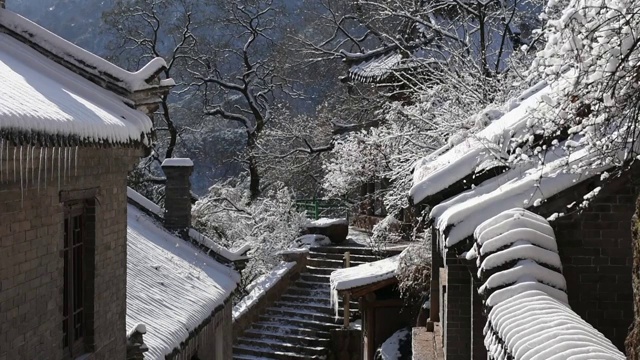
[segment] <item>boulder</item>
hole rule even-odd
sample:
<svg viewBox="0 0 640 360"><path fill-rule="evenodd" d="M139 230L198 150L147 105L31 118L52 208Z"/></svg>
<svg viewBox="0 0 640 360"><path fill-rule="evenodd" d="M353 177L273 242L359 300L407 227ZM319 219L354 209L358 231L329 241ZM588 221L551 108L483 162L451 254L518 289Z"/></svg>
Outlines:
<svg viewBox="0 0 640 360"><path fill-rule="evenodd" d="M346 219L334 219L322 218L317 220L311 221L306 226L308 234L314 234L323 235L329 238L332 243L337 244L343 243L346 239L348 234L349 228L348 223Z"/></svg>

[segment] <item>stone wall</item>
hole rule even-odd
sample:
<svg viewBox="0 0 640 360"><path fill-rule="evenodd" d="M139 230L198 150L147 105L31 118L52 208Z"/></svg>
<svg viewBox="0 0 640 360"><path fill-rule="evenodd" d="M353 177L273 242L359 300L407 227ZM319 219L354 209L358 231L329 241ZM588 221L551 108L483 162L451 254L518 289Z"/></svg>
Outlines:
<svg viewBox="0 0 640 360"><path fill-rule="evenodd" d="M620 349L624 349L624 341L633 318L631 269L633 261L631 227L638 192L633 180L633 172L629 171L605 185L600 193L584 211L561 218L551 224L555 232L567 285L570 305L574 311L607 337ZM540 213L546 216L555 211L572 211L565 206L578 198L577 207L585 193L596 185L593 179L562 193L540 209Z"/></svg>
<svg viewBox="0 0 640 360"><path fill-rule="evenodd" d="M23 147L22 161L18 161L20 152L18 147L15 164L13 160L14 148L9 148L9 162L5 143L0 160L2 168L0 179L0 360L39 359L62 359L62 322L63 280L63 205L61 201L61 191L96 189L95 214L95 266L94 289L95 295L93 323L93 336L87 337L89 348L95 352L89 359L124 359L126 355L126 331L125 326L126 294L126 176L141 155L140 149L79 148L75 160L75 148L69 149L65 174L64 149L59 173L57 154L52 167L51 148L40 162L40 149L36 148L27 166L26 155L28 147ZM7 169L12 170L16 168L15 180L12 172L7 177ZM47 162L47 174L44 168L43 162ZM19 173L22 164L22 183Z"/></svg>

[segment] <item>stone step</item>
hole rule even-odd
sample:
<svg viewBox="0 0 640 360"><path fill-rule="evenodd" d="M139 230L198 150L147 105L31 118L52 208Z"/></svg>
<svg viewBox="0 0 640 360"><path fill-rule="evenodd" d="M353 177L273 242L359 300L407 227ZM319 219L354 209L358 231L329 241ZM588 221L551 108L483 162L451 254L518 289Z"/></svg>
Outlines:
<svg viewBox="0 0 640 360"><path fill-rule="evenodd" d="M265 313L266 316L276 316L281 318L301 320L310 320L319 322L330 323L335 323L343 321L341 318L335 319L335 316L325 313L309 312L299 309L280 307L273 307L267 309Z"/></svg>
<svg viewBox="0 0 640 360"><path fill-rule="evenodd" d="M324 275L329 275L329 277L331 273L337 269L320 267L311 266L307 266L307 273L311 274Z"/></svg>
<svg viewBox="0 0 640 360"><path fill-rule="evenodd" d="M293 344L286 342L280 342L276 339L250 339L242 336L238 341L237 346L244 346L252 348L269 349L285 353L292 353L304 355L312 357L315 356L322 356L325 352L325 347L312 347L301 345Z"/></svg>
<svg viewBox="0 0 640 360"><path fill-rule="evenodd" d="M310 259L328 259L335 260L344 261L344 253L326 253L322 252L310 251L309 256ZM350 260L358 262L371 262L376 261L381 259L381 257L373 255L366 255L350 254Z"/></svg>
<svg viewBox="0 0 640 360"><path fill-rule="evenodd" d="M306 311L314 313L320 313L325 314L334 315L334 309L330 305L330 303L319 305L315 303L310 303L302 301L300 302L296 302L286 301L286 299L282 299L279 301L275 302L274 306L283 308L298 309L301 311ZM352 316L358 312L358 309L351 307L352 304L357 304L357 302L350 302L350 312ZM339 315L343 316L344 312L344 308L340 307L339 310Z"/></svg>
<svg viewBox="0 0 640 360"><path fill-rule="evenodd" d="M329 290L330 288L330 283L328 282L318 282L302 280L303 279L296 281L293 286L301 288L312 289Z"/></svg>
<svg viewBox="0 0 640 360"><path fill-rule="evenodd" d="M330 289L328 286L324 289L319 289L303 288L295 286L291 286L286 290L285 294L290 295L298 295L320 299L325 299L330 300Z"/></svg>
<svg viewBox="0 0 640 360"><path fill-rule="evenodd" d="M311 282L325 283L328 284L330 283L330 274L315 274L307 272L300 274L300 280Z"/></svg>
<svg viewBox="0 0 640 360"><path fill-rule="evenodd" d="M345 267L343 260L339 260L320 258L311 258L307 260L307 266L318 267L336 269L341 269ZM365 262L361 261L351 261L350 265L353 267L358 265L365 264Z"/></svg>
<svg viewBox="0 0 640 360"><path fill-rule="evenodd" d="M260 315L260 321L281 323L291 326L299 327L304 329L308 329L322 331L328 331L333 328L338 328L341 324L322 322L312 320L308 320L297 318L285 317L281 317L273 315Z"/></svg>
<svg viewBox="0 0 640 360"><path fill-rule="evenodd" d="M314 247L309 250L318 253L332 253L343 254L348 251L353 255L363 255L389 257L400 253L407 247L402 245L396 245L398 246L389 247L384 249L379 253L371 248L366 246L359 247L349 246L328 246Z"/></svg>
<svg viewBox="0 0 640 360"><path fill-rule="evenodd" d="M238 345L233 347L234 354L241 355L248 355L253 356L258 358L256 359L269 359L286 360L309 359L322 359L326 358L322 355L318 356L317 355L311 356L289 352L274 351L273 349L267 348L260 348L252 347L245 345Z"/></svg>
<svg viewBox="0 0 640 360"><path fill-rule="evenodd" d="M264 331L250 329L244 333L243 337L250 339L267 339L279 342L310 347L328 347L331 339L314 336L313 337L288 334L283 334L279 332L275 332L263 330Z"/></svg>
<svg viewBox="0 0 640 360"><path fill-rule="evenodd" d="M349 252L354 255L375 255L375 253L370 247L364 246L321 246L317 247L313 247L309 250L318 253L344 254L345 252Z"/></svg>
<svg viewBox="0 0 640 360"><path fill-rule="evenodd" d="M253 324L248 331L265 332L273 332L285 335L301 336L308 337L314 337L322 339L328 339L330 335L328 331L319 330L315 329L309 329L286 325L282 323L275 322L269 321L261 321Z"/></svg>

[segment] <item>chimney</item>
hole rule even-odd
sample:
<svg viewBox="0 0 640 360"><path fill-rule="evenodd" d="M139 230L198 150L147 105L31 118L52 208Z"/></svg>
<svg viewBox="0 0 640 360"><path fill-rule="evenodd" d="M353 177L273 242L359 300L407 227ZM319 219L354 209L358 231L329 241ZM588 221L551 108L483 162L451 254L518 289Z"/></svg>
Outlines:
<svg viewBox="0 0 640 360"><path fill-rule="evenodd" d="M191 197L190 193L191 187L190 178L193 168L193 162L188 158L170 158L164 160L161 166L166 177L164 222L165 228L178 232L183 237L188 237L188 232L191 225Z"/></svg>

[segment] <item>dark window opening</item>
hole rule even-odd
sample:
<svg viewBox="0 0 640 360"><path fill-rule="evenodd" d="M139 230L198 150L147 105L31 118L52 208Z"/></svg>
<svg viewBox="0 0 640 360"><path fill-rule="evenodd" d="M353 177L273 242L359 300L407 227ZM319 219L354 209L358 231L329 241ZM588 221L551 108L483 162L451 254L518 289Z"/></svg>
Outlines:
<svg viewBox="0 0 640 360"><path fill-rule="evenodd" d="M93 274L93 260L93 256L87 253L94 250L92 245L87 243L90 233L88 224L93 224L89 219L86 202L73 202L65 204L63 255L64 263L63 309L63 346L66 355L72 358L85 353L89 350L87 343L87 313L92 311L92 301L87 305L87 300L93 293L93 281L87 281L94 276L87 276Z"/></svg>

